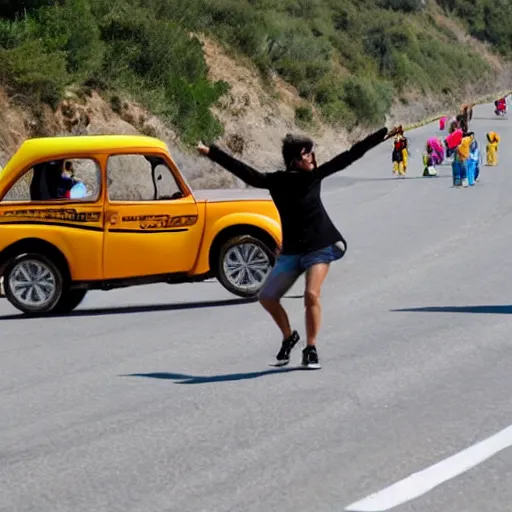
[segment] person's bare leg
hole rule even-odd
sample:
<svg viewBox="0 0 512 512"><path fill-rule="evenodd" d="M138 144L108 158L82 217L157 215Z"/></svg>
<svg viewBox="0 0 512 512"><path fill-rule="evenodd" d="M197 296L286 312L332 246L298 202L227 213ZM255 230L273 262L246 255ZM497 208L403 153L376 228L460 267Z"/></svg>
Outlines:
<svg viewBox="0 0 512 512"><path fill-rule="evenodd" d="M260 299L260 303L263 307L272 317L274 321L283 334L283 339L288 339L292 334L292 332L288 316L286 310L282 306L279 300L269 299Z"/></svg>
<svg viewBox="0 0 512 512"><path fill-rule="evenodd" d="M262 306L271 316L283 335L283 340L288 339L293 334L288 315L286 311L281 304L281 299L293 285L297 279L300 273L295 267L294 260L279 258L272 271L259 296L259 301Z"/></svg>
<svg viewBox="0 0 512 512"><path fill-rule="evenodd" d="M305 316L307 339L307 345L312 346L316 345L316 340L320 329L321 319L321 307L320 300L321 288L329 270L329 264L316 264L309 268L306 273L306 287L304 296L305 302Z"/></svg>

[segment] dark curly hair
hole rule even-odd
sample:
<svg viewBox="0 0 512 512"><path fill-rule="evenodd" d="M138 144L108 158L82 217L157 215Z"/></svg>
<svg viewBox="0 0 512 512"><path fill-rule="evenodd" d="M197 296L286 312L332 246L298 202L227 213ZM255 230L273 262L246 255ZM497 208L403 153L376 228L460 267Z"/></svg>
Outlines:
<svg viewBox="0 0 512 512"><path fill-rule="evenodd" d="M282 154L286 168L289 169L292 167L294 160L300 159L302 150L305 149L307 153L313 150L314 142L309 138L304 136L289 134L287 134L282 142Z"/></svg>

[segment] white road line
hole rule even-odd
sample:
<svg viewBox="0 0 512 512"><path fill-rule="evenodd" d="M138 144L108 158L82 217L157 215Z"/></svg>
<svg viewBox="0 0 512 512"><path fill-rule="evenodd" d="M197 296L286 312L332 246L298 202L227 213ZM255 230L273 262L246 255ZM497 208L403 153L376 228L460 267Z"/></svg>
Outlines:
<svg viewBox="0 0 512 512"><path fill-rule="evenodd" d="M425 494L441 484L465 472L490 458L499 452L512 446L512 425L498 433L454 455L419 472L415 473L396 483L359 501L348 506L345 510L353 512L381 512L391 509Z"/></svg>

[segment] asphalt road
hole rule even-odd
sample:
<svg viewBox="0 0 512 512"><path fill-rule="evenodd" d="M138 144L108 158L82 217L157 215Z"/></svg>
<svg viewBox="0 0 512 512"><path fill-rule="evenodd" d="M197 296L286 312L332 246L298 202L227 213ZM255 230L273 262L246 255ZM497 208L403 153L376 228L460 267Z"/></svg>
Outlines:
<svg viewBox="0 0 512 512"><path fill-rule="evenodd" d="M217 282L174 286L162 285L92 293L74 315L64 319L21 319L5 300L0 301L0 511L5 512L220 512L388 510L399 512L507 512L512 502L512 450L509 430L483 445L473 446L512 425L511 377L512 245L509 234L512 221L512 156L510 120L495 118L491 105L476 108L473 125L483 150L486 130L495 129L502 137L498 168L482 168L481 181L472 189L452 189L449 166L441 167L438 178L421 178L421 152L428 136L438 133L436 124L409 133L413 151L406 180L391 177L390 142L372 151L360 162L324 183L325 205L350 244L346 258L333 266L323 294L324 323L318 347L323 369L315 372L278 370L266 366L280 347L279 333L257 303L244 303L225 292ZM303 332L302 279L284 301L296 326ZM300 361L300 349L295 349L294 362Z"/></svg>

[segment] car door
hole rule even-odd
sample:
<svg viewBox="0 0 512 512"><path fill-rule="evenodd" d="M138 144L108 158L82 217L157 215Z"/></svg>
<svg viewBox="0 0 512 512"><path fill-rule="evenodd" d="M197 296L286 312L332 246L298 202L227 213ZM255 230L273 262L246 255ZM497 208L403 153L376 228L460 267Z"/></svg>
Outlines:
<svg viewBox="0 0 512 512"><path fill-rule="evenodd" d="M199 217L198 207L193 196L180 185L165 159L159 156L138 154L110 155L107 161L107 196L105 202L104 273L105 279L135 278L144 276L185 273L192 269L196 260L203 231L203 220Z"/></svg>
<svg viewBox="0 0 512 512"><path fill-rule="evenodd" d="M66 258L73 280L78 281L91 281L103 279L102 259L104 238L101 167L97 158L74 155L70 153L67 158L44 160L20 172L0 202L0 226L2 230L0 241L0 250L18 241L25 239L37 239L42 240L56 247ZM81 184L81 193L76 194L75 184Z"/></svg>

